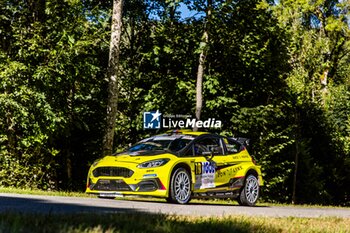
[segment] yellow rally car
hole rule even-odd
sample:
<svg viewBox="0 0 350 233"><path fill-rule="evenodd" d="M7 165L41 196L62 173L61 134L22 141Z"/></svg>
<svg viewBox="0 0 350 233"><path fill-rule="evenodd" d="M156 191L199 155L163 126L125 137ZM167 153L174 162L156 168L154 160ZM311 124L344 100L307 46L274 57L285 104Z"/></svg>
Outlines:
<svg viewBox="0 0 350 233"><path fill-rule="evenodd" d="M132 146L124 152L114 155L105 157L95 162L88 172L86 193L96 194L100 197L109 198L127 195L142 195L166 198L170 202L184 204L189 202L191 198L234 198L240 205L254 206L259 196L259 189L263 184L260 168L249 154L244 144L236 139L203 132L195 132L183 130L154 136L143 140Z"/></svg>

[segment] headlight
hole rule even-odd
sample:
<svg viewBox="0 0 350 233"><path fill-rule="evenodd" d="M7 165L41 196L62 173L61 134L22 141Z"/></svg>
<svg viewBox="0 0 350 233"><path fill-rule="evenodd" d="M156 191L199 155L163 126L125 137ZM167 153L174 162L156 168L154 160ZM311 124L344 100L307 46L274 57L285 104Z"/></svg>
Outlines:
<svg viewBox="0 0 350 233"><path fill-rule="evenodd" d="M137 166L139 168L148 168L159 167L164 165L171 159L158 159L160 160L155 160L149 161L142 163Z"/></svg>

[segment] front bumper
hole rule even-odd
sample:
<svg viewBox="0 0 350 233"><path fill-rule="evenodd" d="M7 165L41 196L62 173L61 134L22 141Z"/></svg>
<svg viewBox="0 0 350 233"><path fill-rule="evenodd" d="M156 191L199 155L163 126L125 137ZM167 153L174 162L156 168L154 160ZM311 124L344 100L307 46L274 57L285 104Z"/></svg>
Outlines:
<svg viewBox="0 0 350 233"><path fill-rule="evenodd" d="M112 196L135 195L144 195L162 197L167 197L167 182L168 178L167 173L163 172L164 167L147 169L140 169L135 166L128 164L118 164L118 167L107 167L101 166L93 168L90 170L87 183L86 193L99 195L102 196Z"/></svg>
<svg viewBox="0 0 350 233"><path fill-rule="evenodd" d="M104 178L98 180L97 183L89 183L89 187L90 191L119 191L140 192L150 192L158 190L166 190L159 179L160 178L151 179L147 179L143 180L136 184L128 184L122 179L108 179Z"/></svg>

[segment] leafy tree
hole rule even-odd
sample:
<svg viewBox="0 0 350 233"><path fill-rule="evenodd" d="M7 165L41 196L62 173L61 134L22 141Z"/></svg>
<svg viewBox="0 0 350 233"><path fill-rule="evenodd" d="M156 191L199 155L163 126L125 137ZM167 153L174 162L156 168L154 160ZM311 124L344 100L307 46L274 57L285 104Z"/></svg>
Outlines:
<svg viewBox="0 0 350 233"><path fill-rule="evenodd" d="M339 103L345 104L341 99L335 99L336 90L344 90L343 94L347 95L341 80L347 79L345 74L340 75L338 71L346 67L342 61L348 54L347 44L349 31L346 17L348 4L335 1L292 1L284 0L272 8L274 14L278 19L279 24L286 29L289 43L287 47L290 57L289 62L292 68L286 80L295 101L293 105L299 120L295 122L296 131L295 138L295 157L293 202L300 202L337 203L346 201L346 195L336 200L334 190L341 194L346 187L337 183L335 177L339 176L337 167L339 162L338 156L344 158L348 156L338 154L337 147L334 143L337 139L331 137L332 132L339 132L333 125L334 120L338 118L333 112L333 107ZM319 195L316 200L308 190L311 190Z"/></svg>
<svg viewBox="0 0 350 233"><path fill-rule="evenodd" d="M87 164L81 163L81 158L85 159L99 151L96 147L99 143L98 133L101 129L100 121L101 117L99 110L102 104L100 100L102 79L98 77L105 67L101 54L105 47L103 37L105 33L105 13L94 10L86 11L84 7L80 2L72 1L42 1L38 2L30 1L23 2L11 1L4 1L1 5L3 14L1 24L1 71L1 113L0 123L1 129L1 163L4 169L1 170L1 179L2 185L24 186L48 189L48 188L69 187L76 178L81 176L79 167L87 168ZM100 17L94 17L96 13Z"/></svg>

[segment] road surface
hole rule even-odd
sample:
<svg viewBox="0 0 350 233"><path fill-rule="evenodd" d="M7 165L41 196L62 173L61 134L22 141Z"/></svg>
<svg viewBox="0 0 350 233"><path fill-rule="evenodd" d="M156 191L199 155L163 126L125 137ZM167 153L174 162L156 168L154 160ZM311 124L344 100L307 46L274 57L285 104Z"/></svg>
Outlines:
<svg viewBox="0 0 350 233"><path fill-rule="evenodd" d="M342 208L286 207L267 206L253 207L246 207L230 204L217 204L195 203L190 203L186 205L169 204L164 202L150 201L120 200L115 200L92 198L72 197L52 196L30 195L16 194L0 193L0 212L12 211L30 213L48 213L52 214L77 213L84 213L88 212L95 213L149 213L158 213L180 215L205 216L217 216L240 215L256 216L285 217L291 216L296 217L333 217L350 218L350 209Z"/></svg>

